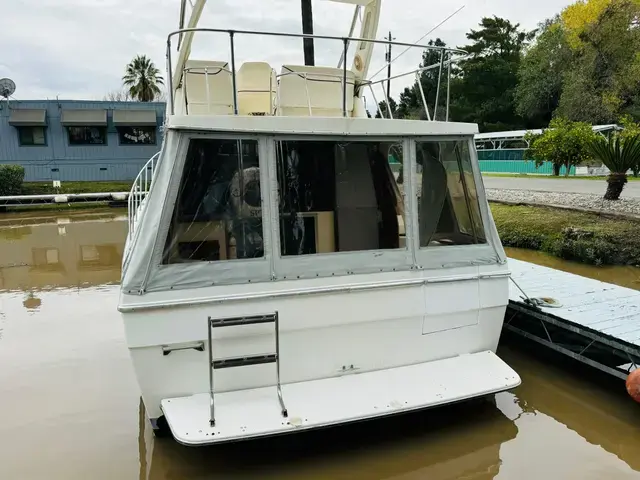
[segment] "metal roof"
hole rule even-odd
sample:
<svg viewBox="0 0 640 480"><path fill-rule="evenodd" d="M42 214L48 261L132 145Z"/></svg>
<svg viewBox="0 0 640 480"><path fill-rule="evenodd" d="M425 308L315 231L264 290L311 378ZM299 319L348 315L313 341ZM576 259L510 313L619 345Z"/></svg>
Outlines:
<svg viewBox="0 0 640 480"><path fill-rule="evenodd" d="M536 134L541 134L545 130L541 129L534 129L530 130L520 130L512 131L494 132L475 134L475 141L503 140L514 140L523 139L525 135L529 132ZM615 124L608 124L606 125L596 125L592 127L595 132L600 132L622 128Z"/></svg>

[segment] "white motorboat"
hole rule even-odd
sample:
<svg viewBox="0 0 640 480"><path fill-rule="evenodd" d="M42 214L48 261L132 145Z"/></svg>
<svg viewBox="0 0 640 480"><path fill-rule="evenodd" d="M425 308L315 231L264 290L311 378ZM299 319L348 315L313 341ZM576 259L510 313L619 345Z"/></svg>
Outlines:
<svg viewBox="0 0 640 480"><path fill-rule="evenodd" d="M474 144L477 125L435 120L438 116L423 98L427 121L369 118L363 98L387 82L367 79L374 45L388 44L439 51L440 62L397 77L436 68L440 75L437 104L448 106L450 65L466 54L460 50L375 40L382 0L331 0L355 5L354 23L362 15L360 37L340 37L200 28L197 24L206 1L182 2L179 30L168 35L168 100L162 151L142 170L132 190L119 304L133 365L150 421L158 433L170 431L181 444L198 445L284 434L418 410L484 396L516 387L521 378L495 354L509 297L507 260L488 206ZM268 62L236 62L234 39L249 34L257 41L268 36L319 38L339 42L344 51L339 68L283 64L279 74ZM230 42L230 61L190 58L193 35L226 34ZM404 183L399 185L388 161L390 153L404 165Z"/></svg>

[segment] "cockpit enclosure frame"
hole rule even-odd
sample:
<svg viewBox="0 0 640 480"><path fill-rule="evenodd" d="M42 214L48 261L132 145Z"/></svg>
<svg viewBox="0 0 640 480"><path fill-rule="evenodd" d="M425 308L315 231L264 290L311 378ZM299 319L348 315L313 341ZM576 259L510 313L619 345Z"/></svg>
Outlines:
<svg viewBox="0 0 640 480"><path fill-rule="evenodd" d="M141 295L145 293L223 285L274 282L299 278L319 278L349 276L381 272L434 270L468 266L504 264L506 259L487 201L474 145L475 124L358 118L206 116L169 116L164 141L155 178L146 201L146 209L131 241L131 252L123 266L122 289L123 294ZM416 189L418 185L415 175L406 176L404 197L406 248L284 257L280 255L278 223L278 200L275 158L275 138L286 138L371 140L376 139L402 140L404 149L403 166L405 172L416 172L416 141L435 141L462 139L467 143L486 243L419 248ZM196 138L253 139L258 140L264 255L258 258L163 264L163 252L177 197L189 143Z"/></svg>

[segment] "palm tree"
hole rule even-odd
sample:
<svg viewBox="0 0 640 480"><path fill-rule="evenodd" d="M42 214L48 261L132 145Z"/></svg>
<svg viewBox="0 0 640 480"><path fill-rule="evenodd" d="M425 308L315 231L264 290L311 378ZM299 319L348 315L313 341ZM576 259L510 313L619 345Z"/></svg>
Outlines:
<svg viewBox="0 0 640 480"><path fill-rule="evenodd" d="M159 70L151 60L145 55L137 55L126 67L126 72L123 78L123 85L128 88L129 93L132 98L142 102L148 102L152 101L162 93L158 85L164 85L163 77L159 74Z"/></svg>
<svg viewBox="0 0 640 480"><path fill-rule="evenodd" d="M588 143L588 148L592 156L596 159L600 161L611 171L607 179L608 187L604 197L607 200L618 200L622 192L625 185L628 181L626 173L640 162L640 135L623 139L618 135L607 138L600 136Z"/></svg>

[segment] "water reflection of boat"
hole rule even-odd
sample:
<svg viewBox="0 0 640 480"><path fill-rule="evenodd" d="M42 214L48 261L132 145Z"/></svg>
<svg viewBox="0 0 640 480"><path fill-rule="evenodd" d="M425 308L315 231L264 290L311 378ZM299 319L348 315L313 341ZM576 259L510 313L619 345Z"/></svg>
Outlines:
<svg viewBox="0 0 640 480"><path fill-rule="evenodd" d="M36 290L51 287L77 287L118 282L120 277L120 268L127 226L126 218L121 220L114 219L114 215L66 215L62 217L58 216L17 216L12 222L10 217L0 218L0 289L11 290Z"/></svg>
<svg viewBox="0 0 640 480"><path fill-rule="evenodd" d="M382 478L392 480L436 479L440 480L469 479L493 479L501 469L500 449L503 444L515 438L518 430L514 423L501 413L492 401L483 400L470 404L451 405L435 411L428 411L385 419L379 422L364 422L331 429L311 432L305 442L299 442L295 436L276 437L195 449L187 448L168 439L153 438L142 405L140 420L140 479L155 480L174 478L256 478L256 471L261 479L359 479ZM361 439L368 438L365 445Z"/></svg>

